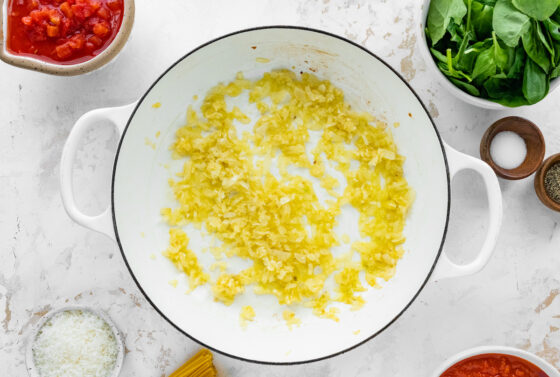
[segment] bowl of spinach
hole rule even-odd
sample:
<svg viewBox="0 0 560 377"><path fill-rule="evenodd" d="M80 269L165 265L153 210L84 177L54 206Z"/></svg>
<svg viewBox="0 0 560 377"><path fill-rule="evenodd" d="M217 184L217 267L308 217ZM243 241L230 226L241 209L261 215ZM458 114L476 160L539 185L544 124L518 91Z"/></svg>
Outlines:
<svg viewBox="0 0 560 377"><path fill-rule="evenodd" d="M425 0L421 29L422 50L428 64L434 68L444 84L453 94L471 104L490 109L500 109L531 105L540 101L560 84L560 80L556 80L560 75L560 0Z"/></svg>

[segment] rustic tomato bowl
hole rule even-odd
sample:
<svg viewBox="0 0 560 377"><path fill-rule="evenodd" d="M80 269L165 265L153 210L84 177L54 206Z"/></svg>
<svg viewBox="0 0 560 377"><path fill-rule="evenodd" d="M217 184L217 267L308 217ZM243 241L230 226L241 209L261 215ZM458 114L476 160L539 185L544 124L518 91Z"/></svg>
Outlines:
<svg viewBox="0 0 560 377"><path fill-rule="evenodd" d="M430 377L440 377L445 375L448 370L464 361L481 356L498 355L520 359L529 365L533 366L535 370L540 370L537 372L539 377L560 377L560 372L552 365L543 359L529 352L512 347L500 346L481 346L466 350L448 358Z"/></svg>
<svg viewBox="0 0 560 377"><path fill-rule="evenodd" d="M77 20L79 16L69 7L68 3L78 6L88 3L88 0L72 1L65 2L70 14L65 13L64 9L58 8L45 0L0 0L0 59L8 64L18 67L48 74L63 76L72 76L87 73L100 68L114 59L120 52L127 42L133 27L135 14L135 0L121 0L118 11L118 23L111 25L113 29L102 39L96 38L97 46L92 45L88 53L69 55L67 59L54 59L42 50L50 48L54 51L72 42L78 33L71 30L65 35L51 35L49 28L55 28L55 33L59 33L57 24L62 17L62 26L66 22L91 22L92 18ZM26 19L32 19L33 6L27 6L28 2L48 11L54 9L60 16L53 25L53 18L42 23L41 27L45 27L45 33L51 38L35 43L22 37L35 32L25 28L23 24ZM78 42L87 46L95 38L97 33L87 39L84 34ZM23 50L14 48L15 41L22 40L22 45L29 50ZM25 8L29 9L29 13L17 13ZM110 13L110 19L115 22L116 16ZM101 2L91 2L96 7ZM22 24L15 24L21 20ZM71 21L67 19L76 18ZM37 22L37 18L32 20ZM73 53L77 51L68 52Z"/></svg>

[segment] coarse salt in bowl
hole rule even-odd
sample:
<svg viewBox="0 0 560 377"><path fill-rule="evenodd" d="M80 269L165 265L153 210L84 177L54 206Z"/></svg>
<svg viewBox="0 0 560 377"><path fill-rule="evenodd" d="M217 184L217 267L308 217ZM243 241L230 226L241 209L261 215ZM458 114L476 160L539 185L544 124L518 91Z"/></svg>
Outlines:
<svg viewBox="0 0 560 377"><path fill-rule="evenodd" d="M63 370L65 376L85 376L84 370L87 370L87 376L117 377L121 370L124 358L124 343L120 332L112 321L105 313L91 308L80 306L69 306L52 311L45 315L39 322L29 337L26 350L26 366L30 377L49 377L54 375L45 369L56 367L58 373ZM83 360L72 370L71 362L60 362L66 357L71 357L76 347L66 345L72 342L84 345L83 351L90 355L89 360ZM98 333L92 339L84 344L84 338L93 331ZM96 347L99 351L99 355L95 355ZM104 365L95 364L95 362L104 363ZM106 334L108 330L111 334ZM109 335L104 339L104 335ZM60 369L63 364L64 369ZM96 374L91 374L93 370Z"/></svg>

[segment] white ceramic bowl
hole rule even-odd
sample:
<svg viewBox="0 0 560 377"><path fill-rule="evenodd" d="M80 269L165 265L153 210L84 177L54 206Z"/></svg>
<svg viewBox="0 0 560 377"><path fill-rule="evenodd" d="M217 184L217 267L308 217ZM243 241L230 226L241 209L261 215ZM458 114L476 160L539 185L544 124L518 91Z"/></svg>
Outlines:
<svg viewBox="0 0 560 377"><path fill-rule="evenodd" d="M438 68L430 51L425 33L426 23L428 13L431 0L423 0L422 8L420 12L420 20L418 20L417 35L417 39L419 42L419 48L425 62L431 71L438 79L444 87L456 97L472 105L482 108L492 110L506 110L511 108L486 99L473 96L460 89L451 82ZM557 88L560 84L560 79L551 80L549 94Z"/></svg>
<svg viewBox="0 0 560 377"><path fill-rule="evenodd" d="M104 320L108 324L112 331L117 342L118 352L117 359L112 373L108 377L115 377L119 376L124 360L124 344L123 337L121 333L109 316L102 311L83 306L66 306L61 308L51 311L43 316L33 329L30 334L27 340L26 353L25 357L27 370L30 377L41 377L34 363L33 350L33 345L38 333L45 323L55 315L62 312L78 310L90 312Z"/></svg>
<svg viewBox="0 0 560 377"><path fill-rule="evenodd" d="M54 75L65 76L72 76L87 73L98 69L104 66L113 60L120 52L127 42L133 27L135 15L135 4L134 0L124 0L124 12L121 26L114 39L109 46L96 56L91 59L81 63L71 64L56 64L31 57L12 54L7 48L7 41L8 33L7 31L8 3L16 0L0 0L0 60L17 67Z"/></svg>
<svg viewBox="0 0 560 377"><path fill-rule="evenodd" d="M68 138L61 161L61 188L64 205L70 216L79 223L117 240L132 275L147 298L158 311L180 331L208 347L233 357L261 363L302 363L329 357L346 351L372 338L393 323L412 302L431 276L436 279L472 274L481 269L489 259L498 233L502 214L500 189L496 176L486 163L456 151L442 142L428 112L412 89L393 69L369 51L343 38L324 32L296 27L264 27L235 33L213 40L188 54L167 70L138 102L124 107L94 110L80 118ZM185 111L195 95L201 96L194 106L198 106L205 93L219 82L229 82L240 70L247 78L256 79L269 70L292 67L295 72L312 71L344 90L346 97L353 106L401 124L391 131L401 152L406 158L405 175L418 196L407 221L405 249L409 251L398 264L396 275L381 289L370 289L364 293L365 306L356 312L342 306L339 322L318 318L307 308L293 308L303 324L290 330L278 316L284 310L273 296L255 296L250 288L229 307L215 302L208 286L201 287L185 296L187 280L167 259L161 256L154 261L149 255L159 254L168 247L168 227L161 219L160 208L176 206L169 191L168 179L184 162L172 160L169 150L177 129L184 124ZM450 179L462 169L474 169L483 177L489 197L490 217L488 235L480 253L472 263L462 266L452 263L442 249L448 222L450 199ZM87 216L76 207L72 185L73 160L83 135L100 120L110 120L122 136L114 167L111 206L98 216ZM199 252L210 245L195 227L188 227L189 249L197 251L199 260L207 266L213 262L210 254ZM340 232L352 235L356 232L357 214L345 209L340 221ZM239 313L243 305L252 305L257 313L256 320L244 330L239 325ZM179 288L173 289L167 282L179 278ZM157 144L155 151L146 145L146 138ZM151 107L156 101L162 104L157 110ZM259 57L270 59L265 65Z"/></svg>
<svg viewBox="0 0 560 377"><path fill-rule="evenodd" d="M560 377L560 372L550 364L541 358L526 351L510 347L500 346L481 346L461 352L449 358L433 373L431 377L439 377L448 369L452 366L461 361L474 356L485 354L502 354L515 356L528 361L538 367L548 375L548 377Z"/></svg>

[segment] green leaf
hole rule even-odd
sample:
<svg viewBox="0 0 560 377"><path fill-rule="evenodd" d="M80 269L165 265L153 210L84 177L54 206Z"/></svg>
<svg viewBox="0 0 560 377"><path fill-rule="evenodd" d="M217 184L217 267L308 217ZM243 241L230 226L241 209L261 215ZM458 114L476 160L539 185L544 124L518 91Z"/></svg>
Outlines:
<svg viewBox="0 0 560 377"><path fill-rule="evenodd" d="M478 88L477 89L474 85L467 83L451 77L448 79L455 85L461 89L474 96L480 96L480 92Z"/></svg>
<svg viewBox="0 0 560 377"><path fill-rule="evenodd" d="M542 21L546 19L551 17L559 7L559 0L512 0L513 5L519 10L532 18Z"/></svg>
<svg viewBox="0 0 560 377"><path fill-rule="evenodd" d="M531 59L527 59L524 71L524 75L522 89L523 93L529 104L534 104L540 101L547 95L549 88L549 82L546 73Z"/></svg>
<svg viewBox="0 0 560 377"><path fill-rule="evenodd" d="M469 52L473 50L479 52L481 52L487 49L491 46L493 45L493 40L491 35L490 37L479 41L467 48L466 52Z"/></svg>
<svg viewBox="0 0 560 377"><path fill-rule="evenodd" d="M473 0L466 0L467 12L466 26L465 31L467 32L471 31L471 22L472 8Z"/></svg>
<svg viewBox="0 0 560 377"><path fill-rule="evenodd" d="M459 45L462 41L465 34L465 32L463 29L463 25L459 25L453 22L449 22L451 23L448 25L447 32L448 32L450 37L450 41L458 44Z"/></svg>
<svg viewBox="0 0 560 377"><path fill-rule="evenodd" d="M476 2L489 6L494 7L496 4L497 0L476 0Z"/></svg>
<svg viewBox="0 0 560 377"><path fill-rule="evenodd" d="M480 40L491 37L492 30L493 6L485 5L475 1L472 5L471 18L471 22L472 28L477 38Z"/></svg>
<svg viewBox="0 0 560 377"><path fill-rule="evenodd" d="M474 63L481 52L491 47L493 43L492 37L481 41L477 42L466 49L461 60L458 64L458 68L459 67L466 72L472 72L474 65Z"/></svg>
<svg viewBox="0 0 560 377"><path fill-rule="evenodd" d="M504 73L490 77L484 84L484 88L490 99L494 101L510 107L516 107L529 104L528 103L524 96L520 86L521 81L514 79L509 79Z"/></svg>
<svg viewBox="0 0 560 377"><path fill-rule="evenodd" d="M497 68L494 56L494 50L492 47L480 53L480 54L476 60L474 68L472 75L472 80L478 84L482 84L487 78L496 74L496 68Z"/></svg>
<svg viewBox="0 0 560 377"><path fill-rule="evenodd" d="M524 69L527 58L527 56L523 48L520 46L515 49L515 53L514 60L506 76L511 79L516 79L520 81L522 80L523 76Z"/></svg>
<svg viewBox="0 0 560 377"><path fill-rule="evenodd" d="M439 51L434 48L430 48L430 50L433 56L439 61L445 63L447 63L447 57Z"/></svg>
<svg viewBox="0 0 560 377"><path fill-rule="evenodd" d="M550 79L554 79L560 76L560 65L557 65L552 71L550 75Z"/></svg>
<svg viewBox="0 0 560 377"><path fill-rule="evenodd" d="M462 0L431 0L427 22L427 27L429 36L432 42L432 46L436 45L444 36L451 19L454 19L457 24L460 24L463 18L467 13L467 8Z"/></svg>
<svg viewBox="0 0 560 377"><path fill-rule="evenodd" d="M545 27L548 31L552 39L556 41L560 41L560 24L555 21L551 19L546 19L543 23Z"/></svg>
<svg viewBox="0 0 560 377"><path fill-rule="evenodd" d="M459 69L469 71L472 69L472 62L467 59L464 59L466 50L470 41L474 38L473 32L469 31L465 35L459 47L459 49L453 60L454 65Z"/></svg>
<svg viewBox="0 0 560 377"><path fill-rule="evenodd" d="M560 23L560 8L558 9L557 9L555 13L551 16L551 19L557 23Z"/></svg>
<svg viewBox="0 0 560 377"><path fill-rule="evenodd" d="M442 73L448 77L450 77L468 81L471 82L472 80L471 76L462 71L455 69L450 70L447 64L448 63L437 62L438 67Z"/></svg>
<svg viewBox="0 0 560 377"><path fill-rule="evenodd" d="M493 16L493 28L499 38L508 46L513 47L517 46L522 35L524 35L531 25L530 18L526 15L520 12L512 5L511 0L498 0L494 9Z"/></svg>
<svg viewBox="0 0 560 377"><path fill-rule="evenodd" d="M507 93L504 97L497 99L490 99L493 101L508 107L514 108L522 106L526 106L529 105L528 101L526 100L522 94L518 95L510 93L508 95Z"/></svg>
<svg viewBox="0 0 560 377"><path fill-rule="evenodd" d="M559 41L555 41L554 43L553 41L553 46L555 53L555 60L554 65L555 67L559 65L560 65L560 43Z"/></svg>
<svg viewBox="0 0 560 377"><path fill-rule="evenodd" d="M502 48L497 40L495 32L492 32L493 39L494 59L497 67L499 68L503 71L507 69L508 67L509 59L510 61L508 51Z"/></svg>
<svg viewBox="0 0 560 377"><path fill-rule="evenodd" d="M541 23L536 22L537 34L539 38L539 39L545 48L548 52L550 56L551 65L554 66L555 64L555 52L554 48L552 44L552 39L546 28L544 28L544 33Z"/></svg>
<svg viewBox="0 0 560 377"><path fill-rule="evenodd" d="M540 31L540 26L538 22L532 21L529 29L522 35L523 46L528 56L536 63L542 68L545 73L549 72L551 68L551 61L549 53L547 49L543 43L539 35Z"/></svg>

